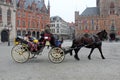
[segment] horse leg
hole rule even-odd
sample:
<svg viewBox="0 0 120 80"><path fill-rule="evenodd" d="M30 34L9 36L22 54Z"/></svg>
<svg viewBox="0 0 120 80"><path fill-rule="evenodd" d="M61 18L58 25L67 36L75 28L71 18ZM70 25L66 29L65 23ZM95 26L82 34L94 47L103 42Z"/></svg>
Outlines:
<svg viewBox="0 0 120 80"><path fill-rule="evenodd" d="M73 53L71 52L75 49L72 48L74 48L74 44L71 44L73 45L69 48L71 48L70 52L70 56L72 56Z"/></svg>
<svg viewBox="0 0 120 80"><path fill-rule="evenodd" d="M70 56L72 56L73 52L72 54L72 50L70 50ZM72 48L72 47L71 46L71 48Z"/></svg>
<svg viewBox="0 0 120 80"><path fill-rule="evenodd" d="M95 48L92 48L89 55L88 54L88 59L91 60L91 55L94 49Z"/></svg>
<svg viewBox="0 0 120 80"><path fill-rule="evenodd" d="M103 55L101 46L99 47L98 48L99 52L100 51L102 59L106 59L105 58Z"/></svg>
<svg viewBox="0 0 120 80"><path fill-rule="evenodd" d="M74 57L76 60L80 60L78 56L78 52L80 49L79 47L78 49L74 49L75 53Z"/></svg>

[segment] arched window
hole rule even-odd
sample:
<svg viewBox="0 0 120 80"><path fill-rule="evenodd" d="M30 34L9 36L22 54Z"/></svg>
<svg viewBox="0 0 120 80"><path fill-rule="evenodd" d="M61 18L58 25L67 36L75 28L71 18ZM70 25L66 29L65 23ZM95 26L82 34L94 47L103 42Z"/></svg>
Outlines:
<svg viewBox="0 0 120 80"><path fill-rule="evenodd" d="M22 32L22 36L25 36L26 32L24 29Z"/></svg>
<svg viewBox="0 0 120 80"><path fill-rule="evenodd" d="M17 20L17 27L20 27L20 20Z"/></svg>
<svg viewBox="0 0 120 80"><path fill-rule="evenodd" d="M25 27L25 21L22 21L22 26Z"/></svg>
<svg viewBox="0 0 120 80"><path fill-rule="evenodd" d="M114 8L115 6L114 7L114 2L111 2L110 7L110 8Z"/></svg>
<svg viewBox="0 0 120 80"><path fill-rule="evenodd" d="M36 35L35 31L33 31L32 34L33 37L37 37L34 35Z"/></svg>
<svg viewBox="0 0 120 80"><path fill-rule="evenodd" d="M35 24L36 23L32 22L32 27L35 28Z"/></svg>
<svg viewBox="0 0 120 80"><path fill-rule="evenodd" d="M97 24L96 26L96 30L100 29L99 28Z"/></svg>
<svg viewBox="0 0 120 80"><path fill-rule="evenodd" d="M21 31L19 29L17 32L17 36L21 36Z"/></svg>
<svg viewBox="0 0 120 80"><path fill-rule="evenodd" d="M30 21L28 21L28 28L30 28Z"/></svg>
<svg viewBox="0 0 120 80"><path fill-rule="evenodd" d="M6 0L7 3L12 3L12 0Z"/></svg>
<svg viewBox="0 0 120 80"><path fill-rule="evenodd" d="M114 14L115 13L114 8L115 8L114 3L115 2L111 2L110 7L110 14Z"/></svg>
<svg viewBox="0 0 120 80"><path fill-rule="evenodd" d="M8 25L11 24L11 11L12 10L8 9L7 14L7 23Z"/></svg>
<svg viewBox="0 0 120 80"><path fill-rule="evenodd" d="M31 35L31 31L27 31L29 32L27 33Z"/></svg>
<svg viewBox="0 0 120 80"><path fill-rule="evenodd" d="M2 8L0 8L0 23L2 23Z"/></svg>

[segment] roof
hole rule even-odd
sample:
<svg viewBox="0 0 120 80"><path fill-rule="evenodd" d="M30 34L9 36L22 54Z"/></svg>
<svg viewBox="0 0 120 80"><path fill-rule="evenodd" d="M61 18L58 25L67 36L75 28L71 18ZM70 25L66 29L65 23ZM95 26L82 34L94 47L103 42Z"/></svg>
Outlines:
<svg viewBox="0 0 120 80"><path fill-rule="evenodd" d="M58 16L53 16L49 19L52 21L62 20L62 18Z"/></svg>
<svg viewBox="0 0 120 80"><path fill-rule="evenodd" d="M90 7L86 8L82 13L81 16L90 16L99 15L99 8L97 7Z"/></svg>
<svg viewBox="0 0 120 80"><path fill-rule="evenodd" d="M36 5L37 3L37 8L41 9L44 5L44 4L43 0L29 0L25 0L25 3L24 8L26 8L30 5L31 6L34 1L35 1ZM18 2L21 0L16 0L17 5L18 3Z"/></svg>

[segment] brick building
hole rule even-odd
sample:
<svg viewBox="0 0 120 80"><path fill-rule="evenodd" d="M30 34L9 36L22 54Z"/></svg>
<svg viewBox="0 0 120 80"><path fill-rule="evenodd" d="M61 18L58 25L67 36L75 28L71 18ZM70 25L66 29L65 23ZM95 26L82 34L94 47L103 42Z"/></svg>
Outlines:
<svg viewBox="0 0 120 80"><path fill-rule="evenodd" d="M44 31L45 26L50 23L50 5L48 0L48 6L46 6L44 0L15 0L17 1L17 5L16 20L16 27L17 35L25 35L27 33L31 33L32 35L33 36L37 38L39 38L39 34L40 34L43 29Z"/></svg>
<svg viewBox="0 0 120 80"><path fill-rule="evenodd" d="M75 11L75 20L76 30L76 34L81 34L87 32L93 34L105 29L109 34L113 34L119 37L120 37L120 0L96 0L96 7L87 7L79 16L79 11Z"/></svg>

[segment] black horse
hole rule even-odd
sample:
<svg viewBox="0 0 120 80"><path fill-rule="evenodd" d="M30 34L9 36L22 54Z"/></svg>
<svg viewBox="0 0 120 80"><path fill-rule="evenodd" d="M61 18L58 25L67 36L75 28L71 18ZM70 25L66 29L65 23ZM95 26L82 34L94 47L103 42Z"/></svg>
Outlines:
<svg viewBox="0 0 120 80"><path fill-rule="evenodd" d="M105 58L103 55L102 50L102 46L101 48L102 44L102 41L106 39L107 39L107 34L106 30L102 30L102 31L98 33L93 35L88 34L80 35L82 36L79 35L76 37L75 38L73 41L70 52L70 55L72 55L72 50L76 51L75 52L74 58L77 60L80 60L78 56L78 52L82 47L91 48L90 54L88 56L89 61L91 59L91 55L94 49L97 48L98 48L99 52L100 51L102 59L106 59Z"/></svg>

